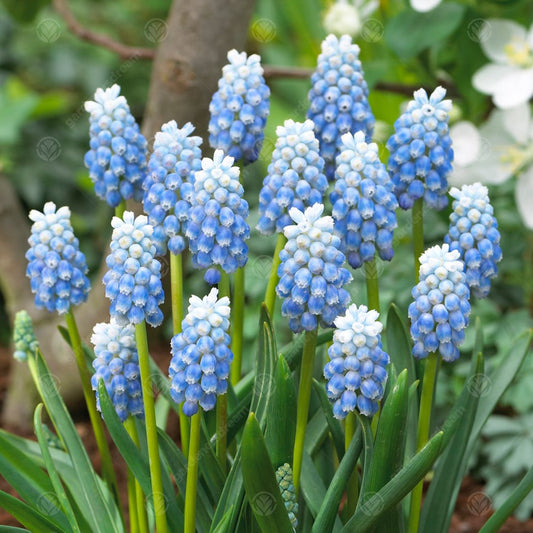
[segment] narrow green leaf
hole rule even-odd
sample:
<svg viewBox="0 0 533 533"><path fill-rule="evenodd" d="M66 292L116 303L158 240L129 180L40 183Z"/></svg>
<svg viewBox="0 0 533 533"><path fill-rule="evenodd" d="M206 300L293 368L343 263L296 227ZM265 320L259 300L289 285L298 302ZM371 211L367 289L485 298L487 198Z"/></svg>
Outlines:
<svg viewBox="0 0 533 533"><path fill-rule="evenodd" d="M265 441L268 448L273 466L276 468L286 463L292 463L293 446L295 435L296 405L296 391L292 374L283 356L279 356L275 369L274 380L273 393L268 406L266 418L267 422Z"/></svg>
<svg viewBox="0 0 533 533"><path fill-rule="evenodd" d="M389 308L387 315L386 330L387 352L397 371L400 372L407 368L408 374L408 386L416 379L414 360L411 351L411 340L406 326L396 305L392 303Z"/></svg>
<svg viewBox="0 0 533 533"><path fill-rule="evenodd" d="M26 529L16 527L12 526L6 526L0 525L0 533L15 533L28 532L28 530Z"/></svg>
<svg viewBox="0 0 533 533"><path fill-rule="evenodd" d="M86 344L82 342L82 347L85 357L87 363L90 369L92 366L92 362L95 358L94 351ZM72 348L72 344L69 333L68 329L61 325L58 325L57 328L62 337L68 345Z"/></svg>
<svg viewBox="0 0 533 533"><path fill-rule="evenodd" d="M360 502L355 513L342 529L342 533L363 533L371 530L386 511L396 505L421 481L432 466L442 449L443 432L439 432L402 468L398 474L376 493L371 496L364 502Z"/></svg>
<svg viewBox="0 0 533 533"><path fill-rule="evenodd" d="M330 431L339 461L343 458L345 452L344 433L340 423L336 418L334 418L331 404L327 396L324 386L316 380L313 380L313 384L314 390L320 401L321 407Z"/></svg>
<svg viewBox="0 0 533 533"><path fill-rule="evenodd" d="M228 510L221 520L218 525L213 531L213 533L232 533L232 531L228 528L231 518L231 514L232 516L234 506L230 506Z"/></svg>
<svg viewBox="0 0 533 533"><path fill-rule="evenodd" d="M362 475L360 492L363 496L367 492L367 488L370 478L370 469L372 461L374 441L371 426L371 420L366 416L362 415L358 412L355 413L362 429L363 445ZM358 502L358 506L362 503L362 498L360 498Z"/></svg>
<svg viewBox="0 0 533 533"><path fill-rule="evenodd" d="M71 504L66 494L51 456L43 429L43 425L41 419L43 405L42 403L36 406L34 414L34 424L35 434L38 440L45 465L59 503L70 525L70 530L76 532L80 532L80 528L75 517Z"/></svg>
<svg viewBox="0 0 533 533"><path fill-rule="evenodd" d="M256 520L264 533L279 532L293 533L293 529L283 501L261 429L255 415L251 413L245 426L242 441L242 468L244 484L247 497Z"/></svg>
<svg viewBox="0 0 533 533"><path fill-rule="evenodd" d="M343 492L348 481L355 467L363 446L362 434L360 428L358 428L328 488L317 516L312 529L312 533L322 533L326 531L332 531L338 511Z"/></svg>
<svg viewBox="0 0 533 533"><path fill-rule="evenodd" d="M304 446L306 452L312 457L318 452L328 435L328 425L324 414L321 410L317 410L308 422L306 432Z"/></svg>

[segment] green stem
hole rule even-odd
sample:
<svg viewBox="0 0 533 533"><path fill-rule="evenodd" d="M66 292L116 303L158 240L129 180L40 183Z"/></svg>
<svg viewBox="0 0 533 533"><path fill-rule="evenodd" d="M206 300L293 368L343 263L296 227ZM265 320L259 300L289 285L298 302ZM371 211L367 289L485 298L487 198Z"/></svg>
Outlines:
<svg viewBox="0 0 533 533"><path fill-rule="evenodd" d="M123 199L119 205L115 207L114 214L116 216L120 218L122 218L124 213L126 209L126 203L124 199Z"/></svg>
<svg viewBox="0 0 533 533"><path fill-rule="evenodd" d="M165 501L162 487L161 470L154 403L153 393L150 372L150 368L146 325L143 320L141 323L135 325L135 332L139 361L145 416L150 471L152 491L153 506L154 510L156 527L158 533L168 533L165 509Z"/></svg>
<svg viewBox="0 0 533 533"><path fill-rule="evenodd" d="M279 279L277 272L280 262L279 254L285 245L286 241L287 241L283 233L279 233L277 238L275 250L274 251L272 264L264 301L271 317L273 316L275 306L276 296L275 290Z"/></svg>
<svg viewBox="0 0 533 533"><path fill-rule="evenodd" d="M187 471L186 489L185 498L185 510L184 533L195 533L196 527L195 527L197 487L200 435L201 411L192 416L191 421L190 443L189 448Z"/></svg>
<svg viewBox="0 0 533 533"><path fill-rule="evenodd" d="M182 329L181 326L183 319L183 273L182 254L170 254L171 293L172 320L173 328L173 335L180 333ZM180 405L179 412L180 436L182 451L187 456L189 437L189 421L187 416L182 413L182 405Z"/></svg>
<svg viewBox="0 0 533 533"><path fill-rule="evenodd" d="M71 309L65 315L65 319L67 326L81 381L84 396L98 449L100 454L102 467L102 474L110 488L118 505L120 506L120 501L117 482L101 416L98 412L96 406L96 398L91 386L89 369L88 369L77 324Z"/></svg>
<svg viewBox="0 0 533 533"><path fill-rule="evenodd" d="M423 198L416 200L413 206L412 213L412 221L413 243L415 267L415 277L417 284L419 280L420 257L424 251L423 215Z"/></svg>
<svg viewBox="0 0 533 533"><path fill-rule="evenodd" d="M428 440L430 428L433 401L438 365L438 352L433 352L428 355L425 365L422 388L417 437L417 451L423 448ZM423 480L412 491L410 507L408 530L409 533L417 533L419 524L422 497L423 487Z"/></svg>
<svg viewBox="0 0 533 533"><path fill-rule="evenodd" d="M244 268L239 268L235 273L234 280L234 284L231 313L232 343L233 361L231 367L231 382L234 386L239 382L241 377L242 359L243 331L244 315L245 293L245 272Z"/></svg>
<svg viewBox="0 0 533 533"><path fill-rule="evenodd" d="M300 483L300 479L304 448L304 444L310 401L312 382L314 362L316 347L317 329L305 332L304 342L301 365L297 407L296 430L293 457L293 478L296 491L298 494Z"/></svg>
<svg viewBox="0 0 533 533"><path fill-rule="evenodd" d="M132 502L130 499L130 520L131 524L135 519L139 533L149 533L148 523L144 501L144 495L141 486L132 473L128 468L128 494L130 489L130 474L133 481L134 497L134 506L132 506ZM140 445L137 429L134 418L130 416L125 422L124 424L137 449Z"/></svg>
<svg viewBox="0 0 533 533"><path fill-rule="evenodd" d="M136 484L136 480L131 470L128 467L127 474L127 483L128 505L129 513L130 529L130 533L139 533L139 529L137 509L138 504L137 501L135 485Z"/></svg>
<svg viewBox="0 0 533 533"><path fill-rule="evenodd" d="M216 454L224 473L226 470L227 443L227 394L218 396L216 406ZM221 278L218 286L219 288L219 298L230 296L229 278L225 272L221 271Z"/></svg>
<svg viewBox="0 0 533 533"><path fill-rule="evenodd" d="M369 309L373 309L379 312L380 311L379 288L377 267L375 258L371 261L365 263L365 272L367 291L367 297L368 305Z"/></svg>
<svg viewBox="0 0 533 533"><path fill-rule="evenodd" d="M347 494L347 502L343 513L346 518L351 517L355 511L357 504L359 493L359 486L358 488L359 479L358 472L356 467L353 472L348 481L346 492ZM356 417L354 413L350 411L345 420L345 450L347 451L352 441L356 427Z"/></svg>

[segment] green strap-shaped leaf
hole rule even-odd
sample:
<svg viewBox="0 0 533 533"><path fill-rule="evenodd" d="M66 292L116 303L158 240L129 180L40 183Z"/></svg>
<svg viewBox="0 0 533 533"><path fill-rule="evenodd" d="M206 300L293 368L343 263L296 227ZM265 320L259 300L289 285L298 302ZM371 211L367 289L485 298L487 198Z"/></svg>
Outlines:
<svg viewBox="0 0 533 533"><path fill-rule="evenodd" d="M41 419L43 405L42 403L36 406L34 414L34 427L45 465L59 503L69 523L72 532L80 533L80 528L75 517L72 507L64 489L49 450L47 441L45 436Z"/></svg>
<svg viewBox="0 0 533 533"><path fill-rule="evenodd" d="M254 413L250 413L249 417L244 429L242 441L242 473L247 497L257 522L264 533L292 533L293 529L283 501L261 429Z"/></svg>
<svg viewBox="0 0 533 533"><path fill-rule="evenodd" d="M362 433L360 428L358 428L346 452L343 457L335 474L328 488L317 516L312 529L312 533L321 533L334 530L333 528L344 489L355 467L363 446Z"/></svg>
<svg viewBox="0 0 533 533"><path fill-rule="evenodd" d="M402 468L398 474L382 488L358 506L355 513L342 529L342 533L363 533L370 530L378 521L386 511L396 505L421 481L432 466L442 449L443 432L439 432Z"/></svg>
<svg viewBox="0 0 533 533"><path fill-rule="evenodd" d="M408 372L407 381L409 387L416 379L416 374L414 360L411 351L411 340L406 326L396 305L392 303L389 308L387 315L386 328L386 345L389 356L397 371L402 372L405 368Z"/></svg>

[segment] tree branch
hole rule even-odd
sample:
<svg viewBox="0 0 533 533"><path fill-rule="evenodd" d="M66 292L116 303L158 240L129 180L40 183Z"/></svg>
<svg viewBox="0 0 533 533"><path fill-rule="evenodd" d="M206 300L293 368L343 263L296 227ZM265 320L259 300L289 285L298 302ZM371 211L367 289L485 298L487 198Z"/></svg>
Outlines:
<svg viewBox="0 0 533 533"><path fill-rule="evenodd" d="M69 6L67 0L53 0L53 6L56 11L64 20L69 30L80 39L97 45L113 52L123 59L137 58L138 59L154 59L156 50L151 48L135 47L129 46L114 40L111 37L94 32L86 28L76 19Z"/></svg>

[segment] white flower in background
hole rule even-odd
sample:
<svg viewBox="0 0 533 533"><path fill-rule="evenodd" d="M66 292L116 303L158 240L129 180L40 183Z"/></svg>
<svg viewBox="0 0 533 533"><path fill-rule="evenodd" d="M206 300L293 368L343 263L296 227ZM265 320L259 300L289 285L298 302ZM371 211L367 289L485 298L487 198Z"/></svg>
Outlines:
<svg viewBox="0 0 533 533"><path fill-rule="evenodd" d="M433 9L441 3L441 0L410 0L411 7L415 10L421 12L427 12Z"/></svg>
<svg viewBox="0 0 533 533"><path fill-rule="evenodd" d="M491 30L490 35L480 43L484 53L493 61L483 67L475 73L472 81L475 88L480 92L491 95L495 105L502 109L509 109L526 102L533 96L533 24L529 30L510 20L498 19L489 19L487 23Z"/></svg>
<svg viewBox="0 0 533 533"><path fill-rule="evenodd" d="M526 228L533 229L533 122L529 105L523 104L511 109L493 111L488 121L478 129L472 123L464 121L450 127L450 134L454 148L454 170L449 179L450 185L459 186L466 183L470 184L479 181L485 184L500 184L517 175L515 194L517 206Z"/></svg>
<svg viewBox="0 0 533 533"><path fill-rule="evenodd" d="M328 9L324 16L323 25L327 32L340 36L346 34L354 37L360 33L365 19L379 6L379 0L336 0Z"/></svg>

